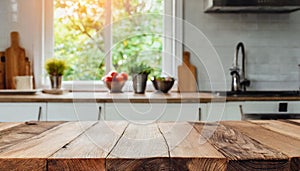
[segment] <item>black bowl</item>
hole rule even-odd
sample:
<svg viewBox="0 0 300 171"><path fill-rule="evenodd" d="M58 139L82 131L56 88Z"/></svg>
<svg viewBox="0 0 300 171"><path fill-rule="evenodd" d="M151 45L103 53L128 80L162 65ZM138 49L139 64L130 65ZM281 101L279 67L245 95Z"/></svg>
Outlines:
<svg viewBox="0 0 300 171"><path fill-rule="evenodd" d="M167 93L168 93L169 90L173 87L175 80L174 78L169 79L167 80L159 78L155 78L151 80L155 89L160 92Z"/></svg>

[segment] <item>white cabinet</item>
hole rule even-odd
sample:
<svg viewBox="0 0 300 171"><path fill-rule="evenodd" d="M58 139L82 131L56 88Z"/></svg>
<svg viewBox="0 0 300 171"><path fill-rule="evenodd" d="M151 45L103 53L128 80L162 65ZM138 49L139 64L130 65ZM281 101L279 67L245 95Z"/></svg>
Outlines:
<svg viewBox="0 0 300 171"><path fill-rule="evenodd" d="M202 120L207 121L211 121L232 120L241 120L241 116L242 116L240 109L240 105L241 105L244 113L259 113L257 114L272 113L274 114L279 113L300 113L300 102L298 101L238 101L240 102L208 103L207 106L207 110L203 116ZM287 105L287 111L283 112L279 112L279 104L284 104L286 103Z"/></svg>
<svg viewBox="0 0 300 171"><path fill-rule="evenodd" d="M288 112L291 113L300 113L300 101L290 101L292 102L288 102Z"/></svg>
<svg viewBox="0 0 300 171"><path fill-rule="evenodd" d="M205 114L202 120L205 121L211 122L213 121L230 120L241 120L241 115L239 105L241 105L245 102L229 102L219 103L215 102L217 103L208 103L207 106Z"/></svg>
<svg viewBox="0 0 300 171"><path fill-rule="evenodd" d="M247 113L278 113L278 108L279 102L277 101L246 101L242 106L244 112Z"/></svg>
<svg viewBox="0 0 300 171"><path fill-rule="evenodd" d="M14 122L33 121L42 120L46 120L46 103L0 103L0 122Z"/></svg>
<svg viewBox="0 0 300 171"><path fill-rule="evenodd" d="M243 111L246 113L300 113L300 101L247 101L249 102L245 102L242 107L243 107ZM279 111L279 108L280 104L286 104L286 111Z"/></svg>
<svg viewBox="0 0 300 171"><path fill-rule="evenodd" d="M103 107L104 105L103 104L91 103L81 103L75 102L73 103L48 103L47 106L47 120L50 121L94 121L103 119L104 111Z"/></svg>
<svg viewBox="0 0 300 171"><path fill-rule="evenodd" d="M201 117L201 111L205 111L205 104L191 103L105 103L105 120L126 120L130 122L136 122L141 121L138 123L144 123L156 121L198 121Z"/></svg>

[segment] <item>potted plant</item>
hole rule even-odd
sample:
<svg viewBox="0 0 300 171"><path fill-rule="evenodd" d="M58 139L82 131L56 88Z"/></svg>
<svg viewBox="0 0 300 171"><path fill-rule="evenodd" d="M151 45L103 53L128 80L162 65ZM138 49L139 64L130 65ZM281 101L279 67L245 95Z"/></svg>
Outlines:
<svg viewBox="0 0 300 171"><path fill-rule="evenodd" d="M148 76L153 70L153 68L143 63L138 64L134 65L129 68L129 71L132 76L134 92L138 94L143 94L145 93Z"/></svg>
<svg viewBox="0 0 300 171"><path fill-rule="evenodd" d="M45 67L46 70L49 75L51 84L51 88L54 89L61 89L62 77L63 76L65 71L67 68L66 62L63 60L54 58L50 58L46 60Z"/></svg>

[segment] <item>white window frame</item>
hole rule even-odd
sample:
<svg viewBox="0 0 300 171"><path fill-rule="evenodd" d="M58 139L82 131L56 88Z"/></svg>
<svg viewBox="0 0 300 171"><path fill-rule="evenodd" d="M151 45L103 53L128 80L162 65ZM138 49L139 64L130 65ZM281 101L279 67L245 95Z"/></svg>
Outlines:
<svg viewBox="0 0 300 171"><path fill-rule="evenodd" d="M182 55L183 48L182 44L183 40L183 26L182 22L183 16L183 0L165 0L164 35L166 37L168 37L164 39L164 45L162 63L162 71L173 76L177 79L177 66L182 63L181 58L179 59ZM35 62L34 69L40 77L36 77L37 87L45 88L49 86L49 80L45 76L46 74L44 70L44 61L48 58L53 56L54 52L54 40L53 23L54 11L53 0L42 0L42 9L41 34L42 48L39 50L37 50L40 57L35 56ZM92 90L97 88L97 90L106 90L104 85L102 81L64 81L62 86L66 89L73 90ZM107 57L105 61L106 71L110 71L112 67L112 61L111 54L107 53ZM111 42L111 37L110 30L108 29L108 35L107 39ZM152 84L149 83L147 90L153 90ZM104 47L109 53L111 47ZM173 87L175 90L176 86Z"/></svg>

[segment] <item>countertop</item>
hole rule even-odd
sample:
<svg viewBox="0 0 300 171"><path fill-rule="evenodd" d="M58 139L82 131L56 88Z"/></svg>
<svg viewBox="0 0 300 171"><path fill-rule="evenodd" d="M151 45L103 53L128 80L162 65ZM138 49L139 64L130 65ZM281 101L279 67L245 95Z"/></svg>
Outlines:
<svg viewBox="0 0 300 171"><path fill-rule="evenodd" d="M0 170L116 170L188 170L192 171L199 170L300 170L300 120L282 120L280 121L225 121L218 123L188 122L156 122L145 125L137 125L124 121L96 122L92 121L78 122L38 122L16 123L0 123Z"/></svg>
<svg viewBox="0 0 300 171"><path fill-rule="evenodd" d="M87 102L110 103L114 102L123 103L129 102L134 103L200 103L216 102L235 101L300 101L300 96L277 97L263 96L227 96L219 96L213 93L207 92L184 93L180 93L174 92L166 94L152 92L148 92L144 94L135 94L132 92L120 93L98 92L68 92L61 95L54 95L50 94L38 93L34 95L0 95L0 102Z"/></svg>

